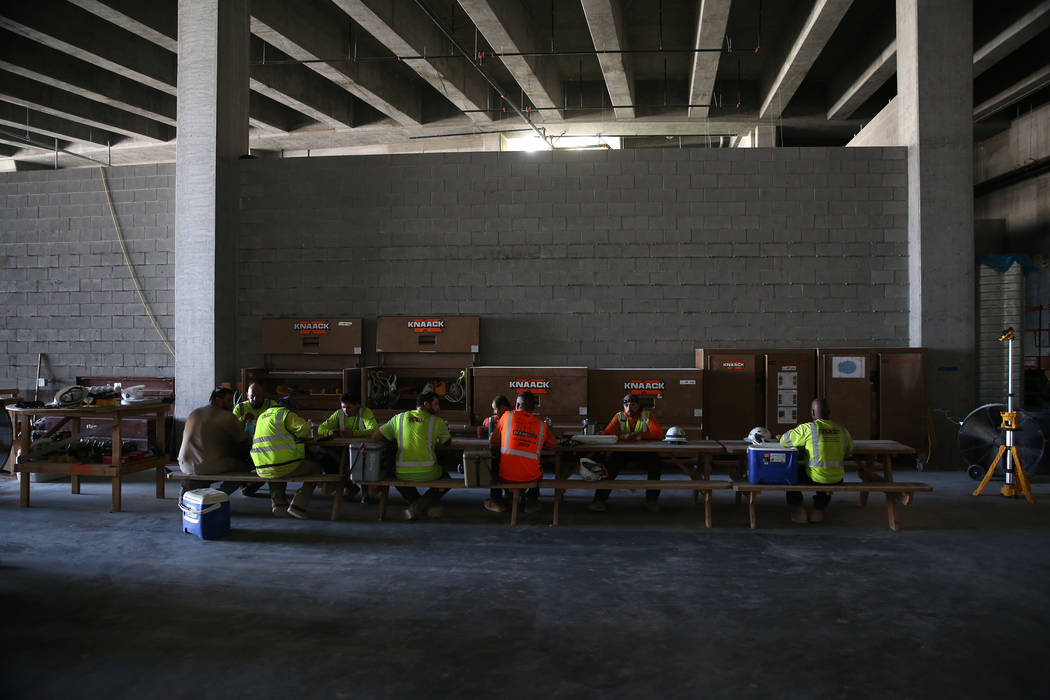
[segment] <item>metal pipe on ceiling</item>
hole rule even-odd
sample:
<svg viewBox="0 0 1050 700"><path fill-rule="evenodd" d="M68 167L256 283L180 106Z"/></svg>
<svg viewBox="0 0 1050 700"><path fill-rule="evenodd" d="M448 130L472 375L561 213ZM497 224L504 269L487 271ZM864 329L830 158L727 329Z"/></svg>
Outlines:
<svg viewBox="0 0 1050 700"><path fill-rule="evenodd" d="M57 154L60 153L89 161L104 167L110 167L107 163L57 146L57 138L54 146L40 144L36 143L22 135L4 128L0 127L0 134L6 137L17 141L25 146L49 152L54 152L56 155L56 170L57 168Z"/></svg>

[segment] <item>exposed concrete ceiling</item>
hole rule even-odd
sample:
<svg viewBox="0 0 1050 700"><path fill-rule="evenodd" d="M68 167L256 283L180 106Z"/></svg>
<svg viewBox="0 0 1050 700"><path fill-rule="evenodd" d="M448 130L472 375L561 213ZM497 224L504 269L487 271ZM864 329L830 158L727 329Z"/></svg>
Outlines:
<svg viewBox="0 0 1050 700"><path fill-rule="evenodd" d="M666 145L715 146L748 141L738 137L764 126L782 145L844 144L896 94L895 0L271 0L251 0L250 102L251 150L258 155L306 155L499 149L501 133L516 134L536 127L555 140L564 135L625 136L634 147ZM177 0L2 0L0 10L0 169L173 161L176 143ZM1050 82L1050 0L974 1L975 127L995 123L1023 104L1048 100Z"/></svg>

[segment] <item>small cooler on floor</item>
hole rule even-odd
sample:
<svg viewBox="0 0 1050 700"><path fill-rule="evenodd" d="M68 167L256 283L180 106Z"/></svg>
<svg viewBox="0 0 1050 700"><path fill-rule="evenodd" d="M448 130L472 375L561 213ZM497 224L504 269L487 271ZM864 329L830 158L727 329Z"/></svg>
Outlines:
<svg viewBox="0 0 1050 700"><path fill-rule="evenodd" d="M462 466L465 485L469 487L490 487L493 481L492 468L492 457L490 451L464 451Z"/></svg>
<svg viewBox="0 0 1050 700"><path fill-rule="evenodd" d="M761 445L747 447L748 481L753 484L783 484L792 485L798 483L798 454L796 448L787 448L774 444L769 446Z"/></svg>
<svg viewBox="0 0 1050 700"><path fill-rule="evenodd" d="M226 536L230 531L230 515L229 496L221 490L206 488L187 491L180 500L180 509L182 513L182 528L184 532L196 535L203 539L214 539Z"/></svg>
<svg viewBox="0 0 1050 700"><path fill-rule="evenodd" d="M383 459L386 447L384 442L363 441L356 443L350 443L349 448L350 478L357 483L363 483L379 481L383 478Z"/></svg>

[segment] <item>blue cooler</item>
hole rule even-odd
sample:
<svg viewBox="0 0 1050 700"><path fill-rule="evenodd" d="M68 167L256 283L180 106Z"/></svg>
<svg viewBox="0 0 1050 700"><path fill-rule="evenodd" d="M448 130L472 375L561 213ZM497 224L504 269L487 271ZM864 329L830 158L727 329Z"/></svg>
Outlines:
<svg viewBox="0 0 1050 700"><path fill-rule="evenodd" d="M748 479L751 484L782 484L793 485L798 483L798 453L796 448L787 448L774 444L769 446L751 446L747 447Z"/></svg>
<svg viewBox="0 0 1050 700"><path fill-rule="evenodd" d="M182 496L179 506L183 514L183 531L197 536L203 539L213 539L223 537L230 533L230 519L229 496L220 490L209 488L188 491Z"/></svg>

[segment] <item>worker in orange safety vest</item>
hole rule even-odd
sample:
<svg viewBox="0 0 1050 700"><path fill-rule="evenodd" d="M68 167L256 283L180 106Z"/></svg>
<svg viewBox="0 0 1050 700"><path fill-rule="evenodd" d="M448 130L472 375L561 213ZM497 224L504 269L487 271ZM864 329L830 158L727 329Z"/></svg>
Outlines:
<svg viewBox="0 0 1050 700"><path fill-rule="evenodd" d="M536 407L536 398L532 392L524 391L517 395L515 410L505 412L498 422L490 438L490 443L494 458L498 458L498 478L510 482L530 482L542 479L541 454L544 449L555 449L556 441L552 431L544 421L532 414ZM527 489L525 512L531 513L540 510L539 487ZM502 498L491 498L485 502L484 507L493 512L501 512L507 508Z"/></svg>

